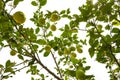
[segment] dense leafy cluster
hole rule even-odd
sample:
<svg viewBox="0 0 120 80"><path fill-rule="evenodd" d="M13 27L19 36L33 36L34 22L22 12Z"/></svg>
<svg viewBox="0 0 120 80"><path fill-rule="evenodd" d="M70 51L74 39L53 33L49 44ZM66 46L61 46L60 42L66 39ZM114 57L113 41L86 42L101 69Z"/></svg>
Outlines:
<svg viewBox="0 0 120 80"><path fill-rule="evenodd" d="M34 23L36 27L32 28L28 27L27 28L23 25L26 19L24 13L20 11L15 13L12 15L7 11L6 7L7 3L12 2L14 3L13 8L17 7L21 1L25 1L23 0L0 0L0 47L2 48L9 47L11 51L10 50L10 55L16 57L22 61L21 63L13 62L9 59L7 60L5 66L4 64L0 64L0 78L1 80L10 78L12 76L16 74L17 76L16 72L21 70L25 68L28 68L27 73L31 73L31 75L35 75L39 76L39 79L35 79L38 80L44 80L48 78L47 74L42 73L40 68L37 66L39 66L46 70L49 74L53 76L52 78L50 75L49 79L54 80L95 80L93 74L89 75L86 73L90 68L90 66L86 66L86 58L79 58L82 52L84 55L84 50L83 46L90 46L88 50L89 53L88 53L91 57L96 56L96 60L101 63L106 64L106 68L109 69L110 79L111 80L118 80L120 77L118 74L120 73L120 63L118 59L116 57L120 52L120 27L119 29L120 23L120 1L118 0L98 0L95 4L94 2L93 4L94 0L86 0L86 4L83 5L78 8L80 13L81 14L71 14L70 9L60 11L60 12L56 10L54 11L50 11L48 10L45 12L40 9L46 5L47 1L48 0L35 0L31 2L32 5L38 7L38 10L34 12L33 18L29 19ZM53 58L55 64L54 68L57 72L54 72L45 64L42 61L41 54L45 60L48 56ZM58 23L64 18L70 21L69 22L63 26L58 26L57 23ZM86 39L82 39L78 36L80 31L85 31L86 33ZM83 27L82 29L80 24L84 22L87 25ZM23 64L24 64L22 68L17 67L21 65ZM35 80L32 76L31 80ZM113 70L113 66L117 66L114 68ZM56 34L56 32L60 32Z"/></svg>

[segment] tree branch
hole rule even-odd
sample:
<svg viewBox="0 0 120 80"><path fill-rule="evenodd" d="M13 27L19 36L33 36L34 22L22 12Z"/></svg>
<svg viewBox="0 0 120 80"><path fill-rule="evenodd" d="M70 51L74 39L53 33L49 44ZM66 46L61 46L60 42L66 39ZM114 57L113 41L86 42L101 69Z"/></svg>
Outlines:
<svg viewBox="0 0 120 80"><path fill-rule="evenodd" d="M54 55L52 51L50 51L54 61L57 68L58 70L59 75L60 74L61 79L62 79L62 75L59 67ZM44 35L43 36L47 41L48 43L49 41L46 37L46 29L45 31L42 27Z"/></svg>
<svg viewBox="0 0 120 80"><path fill-rule="evenodd" d="M38 64L42 66L45 70L58 80L63 80L60 78L50 70L39 60L34 56L33 58L36 60Z"/></svg>
<svg viewBox="0 0 120 80"><path fill-rule="evenodd" d="M23 69L29 67L27 66L29 65L25 66L21 68L14 71L15 72L17 72ZM8 76L12 74L13 73L10 73L6 75L5 76ZM4 75L3 74L1 80L3 80L4 76Z"/></svg>
<svg viewBox="0 0 120 80"><path fill-rule="evenodd" d="M97 31L97 32L103 40L105 44L109 46L110 53L118 66L120 69L120 65L118 61L112 51L112 47L110 43L109 45L104 38L98 30L95 23L94 22L94 26Z"/></svg>
<svg viewBox="0 0 120 80"><path fill-rule="evenodd" d="M23 37L26 41L28 39L28 40L30 43L29 48L30 46L31 50L37 54L37 59L34 53L34 57L33 54L31 57L37 61L37 63L41 65L44 69L58 80L63 80L56 75L43 64L39 58L38 54L36 52L32 47L33 45L32 46L31 42L27 37L27 39L26 38L22 32L17 28L16 23L15 25L12 19L9 15L9 13L8 15L6 11L7 16L8 16L11 22L15 27L19 33L23 36Z"/></svg>
<svg viewBox="0 0 120 80"><path fill-rule="evenodd" d="M55 57L53 53L52 52L51 50L51 54L53 58L57 68L61 78L62 80L62 75L59 67Z"/></svg>

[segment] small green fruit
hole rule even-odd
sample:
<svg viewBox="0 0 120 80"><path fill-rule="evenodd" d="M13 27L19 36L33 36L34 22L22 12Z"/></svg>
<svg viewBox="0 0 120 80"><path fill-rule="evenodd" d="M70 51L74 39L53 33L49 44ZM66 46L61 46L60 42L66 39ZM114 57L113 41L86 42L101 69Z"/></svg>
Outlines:
<svg viewBox="0 0 120 80"><path fill-rule="evenodd" d="M51 31L56 31L56 26L55 25L51 25L50 27Z"/></svg>
<svg viewBox="0 0 120 80"><path fill-rule="evenodd" d="M70 54L70 49L68 48L64 48L64 54Z"/></svg>
<svg viewBox="0 0 120 80"><path fill-rule="evenodd" d="M46 45L44 49L45 49L46 52L50 52L51 48L51 46L50 45Z"/></svg>
<svg viewBox="0 0 120 80"><path fill-rule="evenodd" d="M76 53L73 52L69 55L72 57L76 57L77 56Z"/></svg>
<svg viewBox="0 0 120 80"><path fill-rule="evenodd" d="M10 53L11 56L15 56L17 52L14 50L13 49Z"/></svg>
<svg viewBox="0 0 120 80"><path fill-rule="evenodd" d="M40 25L44 25L45 23L45 19L43 18L39 18L39 23Z"/></svg>
<svg viewBox="0 0 120 80"><path fill-rule="evenodd" d="M79 47L77 47L77 51L78 53L82 53L84 51Z"/></svg>
<svg viewBox="0 0 120 80"><path fill-rule="evenodd" d="M19 11L15 12L13 15L13 19L17 22L15 23L21 24L25 22L26 18L23 12Z"/></svg>
<svg viewBox="0 0 120 80"><path fill-rule="evenodd" d="M59 16L57 13L52 13L50 19L50 21L54 22L58 21L60 17Z"/></svg>
<svg viewBox="0 0 120 80"><path fill-rule="evenodd" d="M75 47L73 46L71 46L70 49L71 51L75 51Z"/></svg>

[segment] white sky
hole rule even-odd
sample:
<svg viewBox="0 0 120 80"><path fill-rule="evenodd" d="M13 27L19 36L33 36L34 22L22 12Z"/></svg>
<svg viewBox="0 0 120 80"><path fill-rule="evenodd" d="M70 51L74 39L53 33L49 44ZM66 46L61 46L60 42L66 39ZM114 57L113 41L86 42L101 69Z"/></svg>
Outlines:
<svg viewBox="0 0 120 80"><path fill-rule="evenodd" d="M72 13L79 13L78 10L78 6L86 2L84 1L86 0L48 0L48 2L46 6L42 8L44 9L41 10L51 10L49 11L57 10L61 11L61 10L69 8L71 9ZM92 66L90 71L88 73L94 74L95 76L95 80L109 80L109 75L108 75L104 64L97 63L94 59L90 59L89 55L88 54L87 49L88 47L83 48L87 51L85 52L86 54L81 55L84 56L88 56L87 62L88 60L88 65L91 65ZM36 9L37 8L30 5L31 0L24 0L24 2L21 2L16 9L11 12L14 13L15 11L19 11L19 10L24 12L26 16L27 17L29 18L33 16L33 13ZM21 70L23 71L19 72L12 78L6 79L9 80L30 80L31 78L31 76L27 74L25 74L25 70ZM8 49L3 49L0 53L0 63L5 63L5 59L6 60L10 58L13 60L17 60L17 58L8 56L8 53L9 49L7 48ZM32 22L28 21L27 20L25 26L34 26ZM49 63L51 62L47 63L49 65L52 65ZM43 61L47 62L48 60L47 61L45 60ZM49 66L51 67L53 66Z"/></svg>

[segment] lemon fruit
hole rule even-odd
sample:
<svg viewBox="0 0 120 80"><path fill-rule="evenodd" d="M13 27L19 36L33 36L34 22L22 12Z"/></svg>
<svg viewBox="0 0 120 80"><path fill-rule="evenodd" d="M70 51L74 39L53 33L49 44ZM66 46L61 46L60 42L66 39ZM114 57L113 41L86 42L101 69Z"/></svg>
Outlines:
<svg viewBox="0 0 120 80"><path fill-rule="evenodd" d="M69 55L72 57L76 57L77 56L76 53L73 52Z"/></svg>
<svg viewBox="0 0 120 80"><path fill-rule="evenodd" d="M50 45L46 45L44 49L45 49L46 52L50 52L51 48L51 46Z"/></svg>
<svg viewBox="0 0 120 80"><path fill-rule="evenodd" d="M71 51L75 51L75 47L73 46L71 46L70 49Z"/></svg>
<svg viewBox="0 0 120 80"><path fill-rule="evenodd" d="M79 47L77 47L77 51L78 53L82 53L84 51Z"/></svg>
<svg viewBox="0 0 120 80"><path fill-rule="evenodd" d="M39 18L39 24L42 25L40 26L45 25L45 19L43 18Z"/></svg>
<svg viewBox="0 0 120 80"><path fill-rule="evenodd" d="M23 12L22 11L18 11L13 14L13 19L17 22L15 23L21 24L25 22L26 18Z"/></svg>
<svg viewBox="0 0 120 80"><path fill-rule="evenodd" d="M15 56L17 52L14 50L13 49L10 53L11 56Z"/></svg>
<svg viewBox="0 0 120 80"><path fill-rule="evenodd" d="M56 31L56 26L54 24L50 26L51 31Z"/></svg>
<svg viewBox="0 0 120 80"><path fill-rule="evenodd" d="M68 48L64 48L64 54L70 54L70 49Z"/></svg>
<svg viewBox="0 0 120 80"><path fill-rule="evenodd" d="M52 13L50 17L50 21L55 22L59 20L60 18L58 14L56 13Z"/></svg>

